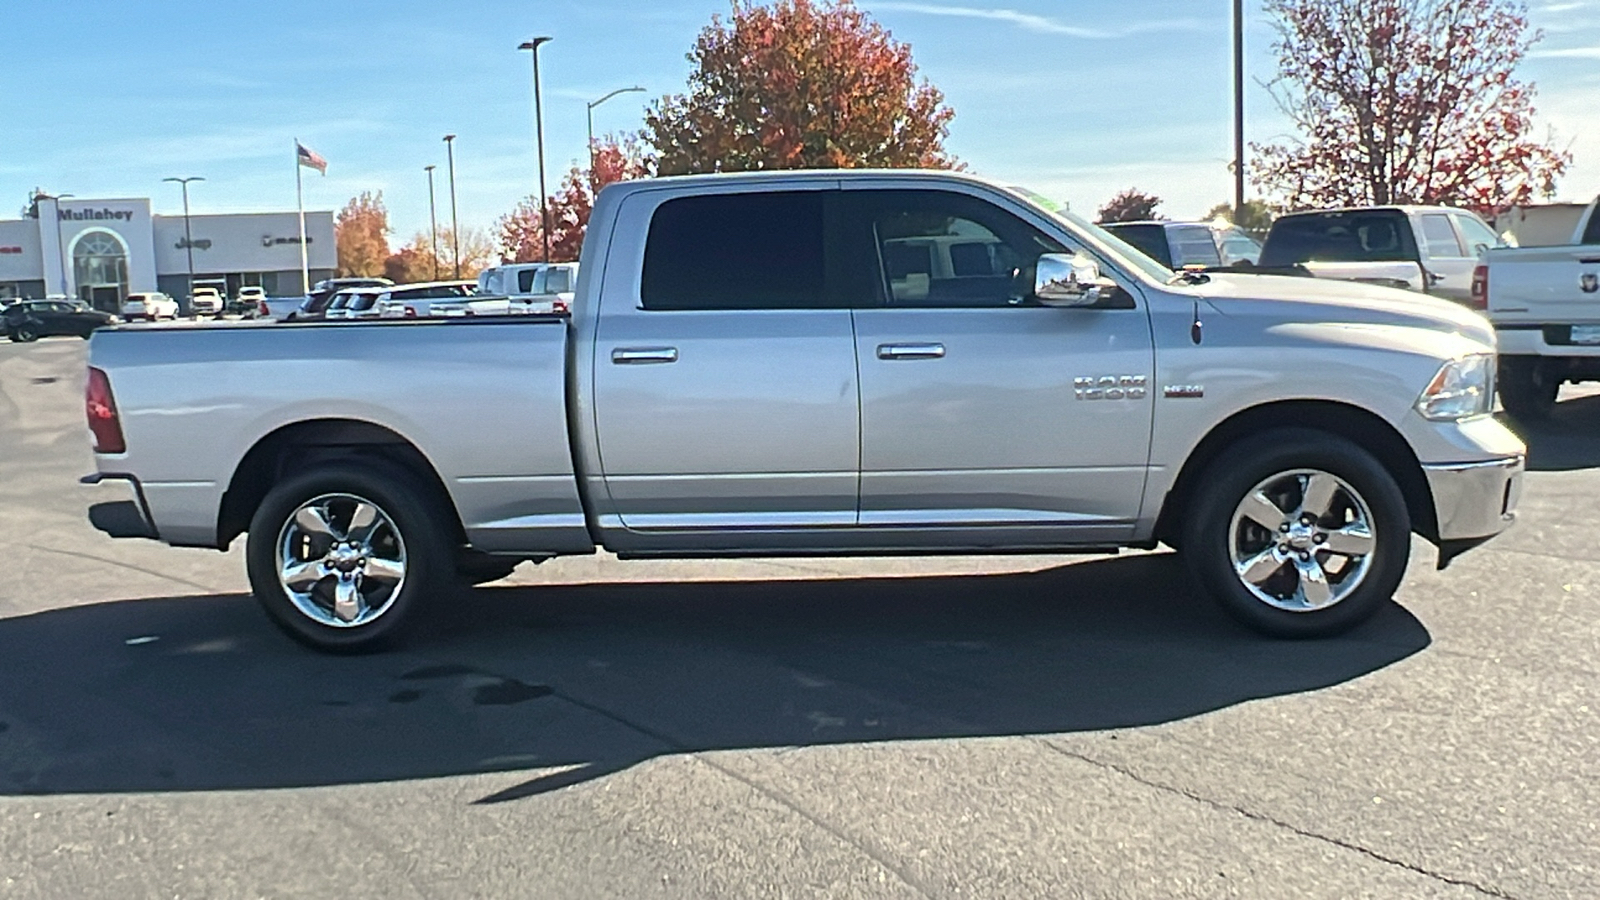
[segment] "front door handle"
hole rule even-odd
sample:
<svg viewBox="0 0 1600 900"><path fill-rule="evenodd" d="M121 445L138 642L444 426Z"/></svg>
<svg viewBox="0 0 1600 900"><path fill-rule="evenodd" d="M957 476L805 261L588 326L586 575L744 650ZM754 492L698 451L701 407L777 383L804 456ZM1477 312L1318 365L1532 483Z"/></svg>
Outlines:
<svg viewBox="0 0 1600 900"><path fill-rule="evenodd" d="M905 343L903 344L879 344L876 349L876 355L881 360L902 360L933 359L944 358L946 351L944 345L940 343Z"/></svg>
<svg viewBox="0 0 1600 900"><path fill-rule="evenodd" d="M654 347L650 348L615 348L611 353L611 358L614 364L625 365L675 363L678 359L678 349L671 347Z"/></svg>

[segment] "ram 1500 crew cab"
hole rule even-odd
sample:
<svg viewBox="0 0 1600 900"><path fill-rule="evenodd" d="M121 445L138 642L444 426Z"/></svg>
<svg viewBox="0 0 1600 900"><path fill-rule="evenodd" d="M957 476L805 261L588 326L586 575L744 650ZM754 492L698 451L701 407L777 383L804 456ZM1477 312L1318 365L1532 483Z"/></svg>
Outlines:
<svg viewBox="0 0 1600 900"><path fill-rule="evenodd" d="M1491 415L1494 336L1485 318L1450 302L1366 285L1301 278L1173 272L1092 225L980 180L952 173L832 171L654 179L607 187L591 219L571 315L102 331L91 342L87 405L99 475L131 486L134 499L95 505L90 518L106 532L221 549L246 532L248 579L269 616L291 635L319 649L361 649L394 640L452 580L503 576L516 562L609 549L622 558L1089 551L1168 544L1181 549L1204 591L1245 622L1273 635L1324 635L1356 624L1389 600L1406 568L1414 531L1439 545L1441 562L1503 530L1513 518L1525 446Z"/></svg>

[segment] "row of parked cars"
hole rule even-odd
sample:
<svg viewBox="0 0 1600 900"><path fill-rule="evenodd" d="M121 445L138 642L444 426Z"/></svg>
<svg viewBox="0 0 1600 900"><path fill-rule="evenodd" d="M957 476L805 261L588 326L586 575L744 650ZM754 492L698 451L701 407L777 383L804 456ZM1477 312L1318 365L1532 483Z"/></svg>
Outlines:
<svg viewBox="0 0 1600 900"><path fill-rule="evenodd" d="M452 280L397 285L385 278L342 278L320 281L306 297L260 298L253 317L285 321L364 320L368 319L564 313L569 309L577 279L578 263L509 263L483 271L476 281Z"/></svg>

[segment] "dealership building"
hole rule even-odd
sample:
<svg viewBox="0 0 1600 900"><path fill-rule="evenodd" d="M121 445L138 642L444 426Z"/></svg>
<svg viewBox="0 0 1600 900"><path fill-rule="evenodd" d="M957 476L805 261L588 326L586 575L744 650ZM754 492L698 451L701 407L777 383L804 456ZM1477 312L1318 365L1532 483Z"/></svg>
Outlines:
<svg viewBox="0 0 1600 900"><path fill-rule="evenodd" d="M149 199L42 199L36 203L37 217L0 221L0 299L64 295L79 298L99 308L114 312L128 293L163 291L187 307L191 254L194 285L216 287L224 297L234 298L242 286L261 286L269 296L302 294L302 265L298 216L296 212L195 215L184 217L151 215ZM311 283L333 276L336 263L332 212L305 212L306 247Z"/></svg>

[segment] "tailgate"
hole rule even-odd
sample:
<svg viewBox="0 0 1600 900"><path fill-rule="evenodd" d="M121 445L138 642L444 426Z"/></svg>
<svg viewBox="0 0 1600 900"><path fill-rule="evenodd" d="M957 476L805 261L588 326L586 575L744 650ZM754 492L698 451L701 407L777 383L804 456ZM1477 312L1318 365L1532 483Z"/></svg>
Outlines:
<svg viewBox="0 0 1600 900"><path fill-rule="evenodd" d="M1600 324L1600 246L1578 246L1494 250L1489 252L1489 315L1496 324Z"/></svg>

